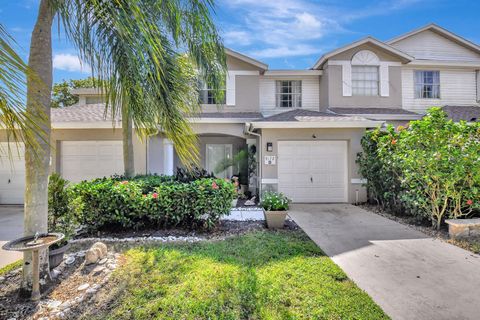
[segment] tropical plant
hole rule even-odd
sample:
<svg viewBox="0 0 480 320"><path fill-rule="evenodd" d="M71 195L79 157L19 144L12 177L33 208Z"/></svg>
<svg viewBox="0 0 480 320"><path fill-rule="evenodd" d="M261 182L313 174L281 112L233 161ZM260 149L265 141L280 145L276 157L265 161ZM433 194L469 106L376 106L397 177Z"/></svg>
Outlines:
<svg viewBox="0 0 480 320"><path fill-rule="evenodd" d="M238 174L240 184L248 184L248 152L245 150L241 150L230 159L224 159L217 163L214 170L214 173L217 174L229 169L231 166L235 169Z"/></svg>
<svg viewBox="0 0 480 320"><path fill-rule="evenodd" d="M268 191L263 193L260 204L263 209L267 211L287 211L291 202L291 201L287 196L282 193L274 192L272 191Z"/></svg>
<svg viewBox="0 0 480 320"><path fill-rule="evenodd" d="M57 15L66 34L76 48L81 59L92 68L92 74L99 79L100 88L104 93L113 116L123 111L122 123L126 139L131 139L132 126L146 129L137 131L145 136L160 127L167 138L173 141L179 158L188 165L198 159L195 135L184 117L197 108L197 99L185 94L192 92L195 67L204 70L209 85L220 93L224 82L225 56L217 31L210 17L213 2L209 0L164 1L160 0L40 0L37 19L32 33L28 64L33 73L27 77L27 104L26 117L30 119L46 119L45 124L39 127L45 132L45 137L34 136L37 147L27 146L25 154L26 169L25 234L47 231L48 180L50 156L50 113L52 84L52 19ZM31 282L30 263L25 263L23 288L28 289ZM131 142L125 145L126 157L132 158L133 148ZM42 271L48 271L43 255L41 266ZM126 166L126 174L131 175L133 166ZM42 83L40 88L33 75L38 75ZM29 262L31 258L30 254L25 254L24 261Z"/></svg>
<svg viewBox="0 0 480 320"><path fill-rule="evenodd" d="M454 122L446 118L446 114L439 108L431 108L426 116L421 120L411 122L407 128L403 127L394 128L390 125L384 133L378 129L366 135L362 144L365 148L359 158L360 171L368 181L367 186L370 195L374 197L386 207L402 207L404 211L418 217L429 219L434 227L438 229L445 218L459 218L467 216L480 209L480 162L478 158L480 151L480 127L479 123Z"/></svg>
<svg viewBox="0 0 480 320"><path fill-rule="evenodd" d="M181 167L177 167L177 171L175 176L175 180L179 182L189 182L204 178L215 178L215 176L211 173L207 172L206 170L202 168L194 167L189 169Z"/></svg>

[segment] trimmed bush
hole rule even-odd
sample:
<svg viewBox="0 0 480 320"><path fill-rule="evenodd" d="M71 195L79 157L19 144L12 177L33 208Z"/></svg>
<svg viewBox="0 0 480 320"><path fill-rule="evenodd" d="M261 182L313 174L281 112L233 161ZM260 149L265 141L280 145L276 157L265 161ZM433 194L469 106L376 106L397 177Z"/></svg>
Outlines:
<svg viewBox="0 0 480 320"><path fill-rule="evenodd" d="M92 231L108 227L133 228L140 228L146 226L153 226L170 227L179 226L191 228L198 227L212 228L218 221L221 215L229 214L232 200L234 196L234 186L231 182L221 179L208 178L185 183L175 181L171 178L152 176L147 176L121 181L117 178L105 178L82 182L72 186L68 189L69 197L77 217L80 222Z"/></svg>
<svg viewBox="0 0 480 320"><path fill-rule="evenodd" d="M467 216L480 209L480 124L463 122L457 123L447 120L446 115L440 108L432 108L422 120L412 121L408 128L400 127L396 130L390 126L383 132L378 129L366 134L362 141L363 151L358 157L357 162L360 167L360 172L368 181L367 186L370 198L386 207L391 208L430 220L433 226L439 228L445 218L459 218Z"/></svg>

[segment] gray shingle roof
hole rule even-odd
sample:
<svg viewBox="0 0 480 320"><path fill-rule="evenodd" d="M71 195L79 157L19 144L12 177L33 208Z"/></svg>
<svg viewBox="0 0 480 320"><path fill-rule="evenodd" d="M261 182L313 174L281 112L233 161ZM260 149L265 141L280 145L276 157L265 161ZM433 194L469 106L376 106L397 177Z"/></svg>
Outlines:
<svg viewBox="0 0 480 320"><path fill-rule="evenodd" d="M376 114L380 115L384 114L393 115L414 115L418 114L401 108L378 108L374 107L364 108L363 107L353 108L333 107L335 108L329 108L329 110L335 113L340 114Z"/></svg>
<svg viewBox="0 0 480 320"><path fill-rule="evenodd" d="M105 104L74 105L69 107L59 108L51 108L51 116L52 122L91 122L112 121L112 117L109 109L107 113L105 113ZM117 120L121 120L121 115L117 113L116 118Z"/></svg>
<svg viewBox="0 0 480 320"><path fill-rule="evenodd" d="M301 117L327 117L329 118L342 117L344 116L336 114L329 112L321 112L309 110L301 109L295 109L290 111L284 112L267 117L266 117L259 121L300 121L296 118Z"/></svg>
<svg viewBox="0 0 480 320"><path fill-rule="evenodd" d="M480 121L480 106L448 106L448 105L443 107L443 109L447 114L449 119L451 119L455 122L457 122L461 120L464 120L470 122L476 122Z"/></svg>

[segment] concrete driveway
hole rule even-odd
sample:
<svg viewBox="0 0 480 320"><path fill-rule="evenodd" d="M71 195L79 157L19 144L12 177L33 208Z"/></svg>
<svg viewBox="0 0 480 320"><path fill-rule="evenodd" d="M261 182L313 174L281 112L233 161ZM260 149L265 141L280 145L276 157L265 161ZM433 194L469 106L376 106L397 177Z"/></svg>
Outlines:
<svg viewBox="0 0 480 320"><path fill-rule="evenodd" d="M480 257L462 249L439 240L434 239L403 225L352 205L340 204L294 204L288 214L331 259L341 267L356 284L370 295L392 319L480 319Z"/></svg>
<svg viewBox="0 0 480 320"><path fill-rule="evenodd" d="M23 254L19 252L7 251L2 250L1 246L8 241L23 236L23 206L0 206L0 268L13 262L14 262L23 257Z"/></svg>

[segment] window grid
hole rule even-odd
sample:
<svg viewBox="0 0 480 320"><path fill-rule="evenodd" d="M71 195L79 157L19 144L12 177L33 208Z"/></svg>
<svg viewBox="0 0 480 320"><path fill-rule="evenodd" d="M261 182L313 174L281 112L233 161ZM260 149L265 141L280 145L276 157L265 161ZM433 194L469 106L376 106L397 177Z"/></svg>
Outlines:
<svg viewBox="0 0 480 320"><path fill-rule="evenodd" d="M276 106L282 108L302 108L302 86L300 80L292 81L294 80L277 80L276 85Z"/></svg>
<svg viewBox="0 0 480 320"><path fill-rule="evenodd" d="M221 101L217 101L214 90L208 86L206 82L202 80L199 80L199 100L200 104L214 105L215 104L225 104L226 102L226 91L227 90L223 89L219 91L223 91L223 98Z"/></svg>
<svg viewBox="0 0 480 320"><path fill-rule="evenodd" d="M415 75L414 79L415 83L415 98L420 99L440 99L440 81L439 77L440 71L415 71Z"/></svg>
<svg viewBox="0 0 480 320"><path fill-rule="evenodd" d="M379 95L379 70L377 66L352 66L352 94L358 96L375 96Z"/></svg>

